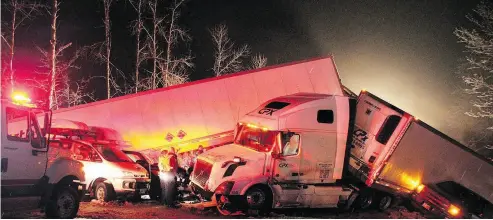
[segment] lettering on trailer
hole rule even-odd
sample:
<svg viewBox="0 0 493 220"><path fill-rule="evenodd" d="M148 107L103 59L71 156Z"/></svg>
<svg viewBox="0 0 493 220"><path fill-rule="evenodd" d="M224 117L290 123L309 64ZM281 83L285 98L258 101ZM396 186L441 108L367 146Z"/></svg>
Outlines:
<svg viewBox="0 0 493 220"><path fill-rule="evenodd" d="M358 128L359 129L355 129L355 130L353 133L353 137L352 144L351 148L355 148L356 146L362 149L363 148L365 147L365 143L368 138L368 134L367 132L363 130Z"/></svg>
<svg viewBox="0 0 493 220"><path fill-rule="evenodd" d="M364 102L368 104L378 110L381 110L381 108L372 103L368 102L370 101L364 100Z"/></svg>
<svg viewBox="0 0 493 220"><path fill-rule="evenodd" d="M272 116L272 114L276 111L280 109L265 108L264 108L260 110L259 109L258 114L260 114Z"/></svg>
<svg viewBox="0 0 493 220"><path fill-rule="evenodd" d="M318 163L319 171L320 173L319 178L322 179L328 179L330 176L330 171L333 165L330 163Z"/></svg>

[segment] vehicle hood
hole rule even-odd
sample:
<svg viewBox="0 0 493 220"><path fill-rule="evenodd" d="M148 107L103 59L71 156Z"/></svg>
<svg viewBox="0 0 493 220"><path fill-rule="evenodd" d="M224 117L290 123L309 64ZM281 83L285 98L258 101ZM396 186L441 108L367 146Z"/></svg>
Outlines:
<svg viewBox="0 0 493 220"><path fill-rule="evenodd" d="M202 154L197 158L212 165L211 172L207 182L209 190L214 191L223 181L234 181L246 178L252 178L258 176L264 175L264 168L267 154L264 152L260 152L235 144L231 144L212 149ZM234 164L232 161L235 156L240 157L245 164L236 167L230 175L224 176L229 167Z"/></svg>
<svg viewBox="0 0 493 220"><path fill-rule="evenodd" d="M199 156L198 158L207 161L211 163L222 163L231 160L235 157L239 157L248 162L251 162L260 160L264 160L266 154L263 152L259 152L252 149L235 144L229 144L207 151Z"/></svg>
<svg viewBox="0 0 493 220"><path fill-rule="evenodd" d="M137 173L147 173L147 170L140 165L136 163L130 162L116 162L115 164L123 171L127 171Z"/></svg>

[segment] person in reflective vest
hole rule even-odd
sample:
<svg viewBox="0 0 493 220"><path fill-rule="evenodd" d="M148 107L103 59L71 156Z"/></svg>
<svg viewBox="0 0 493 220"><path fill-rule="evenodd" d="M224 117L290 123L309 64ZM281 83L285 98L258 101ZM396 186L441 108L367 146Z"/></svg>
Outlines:
<svg viewBox="0 0 493 220"><path fill-rule="evenodd" d="M169 151L163 150L161 155L159 159L160 177L161 186L162 190L162 194L161 199L163 204L167 205L169 207L176 207L176 195L177 191L176 182L176 174L178 166L177 156L173 147L171 147Z"/></svg>

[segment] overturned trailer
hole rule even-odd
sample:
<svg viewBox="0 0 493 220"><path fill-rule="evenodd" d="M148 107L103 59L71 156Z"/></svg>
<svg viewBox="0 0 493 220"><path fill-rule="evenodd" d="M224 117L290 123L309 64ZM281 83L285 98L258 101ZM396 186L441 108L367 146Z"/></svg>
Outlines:
<svg viewBox="0 0 493 220"><path fill-rule="evenodd" d="M387 208L391 201L397 197L411 197L421 206L428 210L435 209L443 210L445 217L470 217L474 215L480 217L486 212L493 212L493 162L485 158L463 145L402 110L368 92L362 91L358 99L355 128L353 134L349 170L360 182L362 206L369 206L376 197L380 198L380 208ZM459 194L468 194L468 198L458 198L465 196ZM433 190L439 193L428 193ZM458 194L446 196L445 194ZM471 204L473 199L475 204Z"/></svg>
<svg viewBox="0 0 493 220"><path fill-rule="evenodd" d="M342 87L332 57L326 57L298 62L237 73L144 92L59 110L53 113L53 119L67 119L83 122L91 126L113 129L120 133L123 139L129 143L132 150L144 150L161 149L173 146L184 151L193 149L201 145L205 147L224 144L232 142L234 127L239 118L267 100L280 96L302 92L307 92L337 95L343 95Z"/></svg>

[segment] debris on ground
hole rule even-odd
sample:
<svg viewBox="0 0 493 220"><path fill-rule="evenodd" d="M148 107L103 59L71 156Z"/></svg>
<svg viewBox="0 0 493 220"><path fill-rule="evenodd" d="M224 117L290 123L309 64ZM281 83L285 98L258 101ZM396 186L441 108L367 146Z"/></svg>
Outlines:
<svg viewBox="0 0 493 220"><path fill-rule="evenodd" d="M184 219L241 218L257 218L259 217L237 216L222 217L216 210L215 207L200 209L196 207L190 207L185 205L180 208L168 208L155 201L149 200L145 200L141 202L134 203L126 201L103 202L103 201L92 200L89 202L82 202L78 213L77 218L100 218L123 219ZM359 218L364 218L383 219L387 218L396 219L418 219L425 218L420 213L408 211L405 207L398 207L390 210L382 212L376 210L372 210L348 212L341 212L336 209L298 209L276 210L263 218L273 219L300 218L338 218L336 219L350 218L354 219ZM44 213L37 211L25 213L8 213L2 214L2 218L44 218Z"/></svg>

